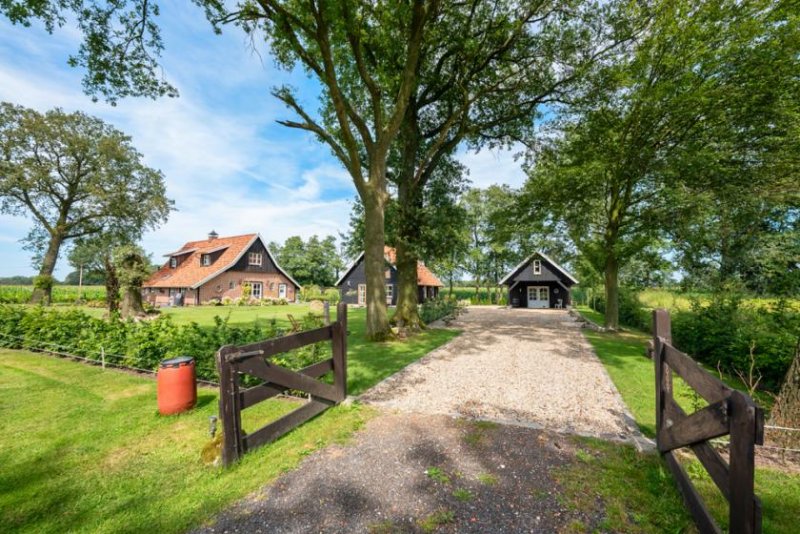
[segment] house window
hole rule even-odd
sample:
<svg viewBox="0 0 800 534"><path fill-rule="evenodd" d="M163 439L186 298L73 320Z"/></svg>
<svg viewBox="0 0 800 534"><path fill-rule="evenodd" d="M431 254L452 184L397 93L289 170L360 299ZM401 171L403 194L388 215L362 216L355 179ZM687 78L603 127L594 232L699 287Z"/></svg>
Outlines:
<svg viewBox="0 0 800 534"><path fill-rule="evenodd" d="M236 282L232 280L230 281L229 282L229 290L231 290L235 288L236 284Z"/></svg>
<svg viewBox="0 0 800 534"><path fill-rule="evenodd" d="M203 266L207 266L211 265L211 258L210 254L205 254L201 256L202 260L202 264Z"/></svg>
<svg viewBox="0 0 800 534"><path fill-rule="evenodd" d="M386 300L387 304L391 304L393 299L393 284L387 284L386 287Z"/></svg>
<svg viewBox="0 0 800 534"><path fill-rule="evenodd" d="M388 268L385 272L385 277L386 279L390 279L391 277L391 270L389 269Z"/></svg>
<svg viewBox="0 0 800 534"><path fill-rule="evenodd" d="M171 257L170 260L170 267L172 268L176 268L178 263L177 258L175 257Z"/></svg>
<svg viewBox="0 0 800 534"><path fill-rule="evenodd" d="M358 304L361 305L365 305L366 303L366 285L364 284L359 284L358 287Z"/></svg>
<svg viewBox="0 0 800 534"><path fill-rule="evenodd" d="M248 265L262 266L263 257L262 253L258 252L250 252L248 256Z"/></svg>
<svg viewBox="0 0 800 534"><path fill-rule="evenodd" d="M534 260L533 263L533 273L537 275L541 275L541 261L539 260Z"/></svg>

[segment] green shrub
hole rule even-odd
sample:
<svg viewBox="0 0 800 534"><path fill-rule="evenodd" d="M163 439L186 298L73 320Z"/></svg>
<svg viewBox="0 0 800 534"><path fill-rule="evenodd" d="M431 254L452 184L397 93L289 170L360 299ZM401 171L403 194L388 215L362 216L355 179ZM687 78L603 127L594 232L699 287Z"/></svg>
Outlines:
<svg viewBox="0 0 800 534"><path fill-rule="evenodd" d="M425 301L419 308L419 314L423 323L429 323L445 317L455 317L461 312L462 307L456 299L437 298Z"/></svg>
<svg viewBox="0 0 800 534"><path fill-rule="evenodd" d="M757 375L762 375L760 388L775 391L779 388L793 358L795 349L800 339L800 314L781 300L772 308L766 307L754 308L743 305L741 296L734 294L719 294L701 303L700 299L692 299L691 310L678 310L671 313L673 339L676 347L712 367L719 367L730 374L747 373L750 366L751 350Z"/></svg>
<svg viewBox="0 0 800 534"><path fill-rule="evenodd" d="M618 301L619 307L619 324L648 332L651 330L651 311L644 307L639 299L638 293L627 288L620 288ZM606 308L605 296L601 294L592 299L592 308L599 313L605 314Z"/></svg>
<svg viewBox="0 0 800 534"><path fill-rule="evenodd" d="M46 350L65 353L99 361L104 353L107 362L144 369L155 370L163 359L183 355L194 357L198 377L207 380L216 380L215 352L223 345L238 345L284 335L284 331L278 328L274 319L265 325L255 322L247 327L235 327L230 325L227 318L215 317L213 326L207 327L196 324L176 325L168 314L149 321L124 321L115 316L107 320L92 317L78 310L58 310L41 307L28 307L0 305L0 346L17 349ZM329 356L330 343L320 343L281 355L275 360L293 369L304 367ZM319 326L319 320L311 316L303 319L303 329Z"/></svg>

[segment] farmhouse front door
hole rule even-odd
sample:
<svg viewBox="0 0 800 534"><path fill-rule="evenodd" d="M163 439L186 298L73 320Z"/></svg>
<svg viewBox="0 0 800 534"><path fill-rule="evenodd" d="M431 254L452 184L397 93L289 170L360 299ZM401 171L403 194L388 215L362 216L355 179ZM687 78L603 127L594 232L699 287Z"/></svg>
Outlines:
<svg viewBox="0 0 800 534"><path fill-rule="evenodd" d="M287 286L285 283L281 283L280 285L279 283L279 298L285 299L287 294Z"/></svg>
<svg viewBox="0 0 800 534"><path fill-rule="evenodd" d="M528 286L527 291L528 300L527 307L530 308L549 308L549 288L546 286Z"/></svg>

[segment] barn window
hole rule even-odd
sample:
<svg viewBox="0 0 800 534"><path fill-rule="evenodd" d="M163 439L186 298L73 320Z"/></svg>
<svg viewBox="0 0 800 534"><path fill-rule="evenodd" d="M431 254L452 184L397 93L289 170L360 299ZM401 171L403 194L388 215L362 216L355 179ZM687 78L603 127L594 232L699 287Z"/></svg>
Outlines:
<svg viewBox="0 0 800 534"><path fill-rule="evenodd" d="M176 257L171 257L170 260L170 267L172 268L176 268L178 262Z"/></svg>
<svg viewBox="0 0 800 534"><path fill-rule="evenodd" d="M248 256L248 264L251 265L261 266L263 261L262 253L258 252L250 252Z"/></svg>
<svg viewBox="0 0 800 534"><path fill-rule="evenodd" d="M537 275L541 274L541 264L540 260L534 260L533 263L533 273Z"/></svg>

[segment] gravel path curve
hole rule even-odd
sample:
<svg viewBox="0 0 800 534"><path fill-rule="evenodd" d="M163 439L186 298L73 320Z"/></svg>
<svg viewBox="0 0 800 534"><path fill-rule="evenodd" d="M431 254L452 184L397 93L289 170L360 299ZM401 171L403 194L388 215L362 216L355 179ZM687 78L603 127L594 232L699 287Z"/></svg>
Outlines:
<svg viewBox="0 0 800 534"><path fill-rule="evenodd" d="M601 363L580 331L580 325L563 310L510 309L484 306L468 308L452 326L463 330L462 335L364 393L360 400L382 408L406 412L447 414L609 438L638 440L640 434L620 396Z"/></svg>

